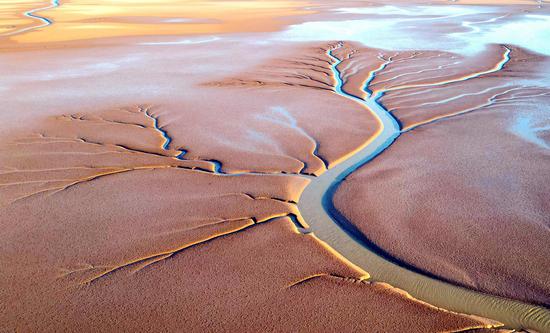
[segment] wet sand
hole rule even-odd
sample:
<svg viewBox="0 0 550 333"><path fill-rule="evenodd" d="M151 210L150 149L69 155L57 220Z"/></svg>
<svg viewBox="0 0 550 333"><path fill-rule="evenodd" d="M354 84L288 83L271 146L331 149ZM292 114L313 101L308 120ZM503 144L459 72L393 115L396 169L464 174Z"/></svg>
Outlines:
<svg viewBox="0 0 550 333"><path fill-rule="evenodd" d="M42 14L54 24L0 40L1 94L6 112L1 112L0 205L2 280L0 298L8 300L0 318L1 330L48 331L98 330L103 331L236 331L362 331L455 332L476 329L492 330L501 325L491 320L454 313L426 304L387 284L369 281L368 267L360 267L332 249L330 239L319 239L307 226L315 222L303 218L298 205L303 191L329 169L352 157L381 131L378 119L364 107L335 93L334 59L349 55L354 65L341 71L351 78L379 67L378 50L365 48L356 56L349 53L358 46L348 43L331 57L325 52L335 42L287 42L273 37L272 32L310 19L331 16L340 3L307 7L302 3L270 2L249 6L243 11L234 3L203 2L192 10L179 3L173 11L190 15L175 17L159 4L138 6L123 16L111 11L113 6L98 6L95 15L74 1ZM341 85L346 92L357 91L358 80ZM28 18L5 29L33 27Z"/></svg>
<svg viewBox="0 0 550 333"><path fill-rule="evenodd" d="M548 98L530 100L529 105L521 104L521 111L512 106L495 107L466 117L458 117L413 130L405 134L373 164L360 169L345 181L335 197L337 207L372 241L390 254L424 271L430 272L446 280L486 292L537 304L548 306L548 274L546 267L548 232L548 206L543 198L548 191L545 180L547 159L544 149L513 134L511 130L519 111L523 114L536 114L537 105L548 103ZM438 160L437 164L428 163L432 158ZM534 123L545 118L534 118Z"/></svg>
<svg viewBox="0 0 550 333"><path fill-rule="evenodd" d="M548 306L548 276L545 268L547 228L546 217L549 211L542 198L548 191L544 180L547 176L544 138L538 145L513 132L514 123L526 116L534 127L544 127L544 105L548 103L548 88L536 84L543 58L512 47L508 57L481 57L487 64L477 61L469 72L452 72L456 62L468 64L456 56L441 54L404 55L386 61L387 66L377 74L370 87L374 95L380 94L380 102L398 119L405 134L373 163L361 168L344 182L335 197L336 206L372 242L399 260L449 281L490 293ZM506 55L507 49L496 47L492 51ZM414 70L399 70L414 61ZM522 228L529 241L516 234ZM430 238L429 231L433 232L433 239L425 243L419 239ZM429 63L432 59L436 59L430 70L423 62ZM522 77L526 83L519 85L516 77ZM420 257L429 258L430 264L423 263ZM542 228L527 232L525 228ZM518 161L520 152L526 156Z"/></svg>
<svg viewBox="0 0 550 333"><path fill-rule="evenodd" d="M265 77L261 70L283 67L318 55L319 47L304 45L297 54L290 47L274 59L272 50L261 49L247 66L228 68L223 56L210 58L208 69L200 64L202 59L191 60L168 82L162 66L149 66L163 58L165 65L210 50L212 46L196 47L180 56L130 54L125 47L102 50L33 51L23 57L38 59L27 68L11 67L2 69L11 74L7 85L29 84L41 95L32 99L13 98L5 103L19 112L1 116L13 124L2 136L2 261L7 263L1 277L10 287L1 291L11 308L2 316L3 329L42 330L118 330L127 331L170 330L295 330L359 330L366 326L382 331L456 331L470 328L492 326L492 322L451 313L417 301L390 286L364 281L369 275L333 251L314 236L299 233L306 224L296 206L300 194L314 175L358 145L376 129L376 121L353 103L346 103L326 89L299 86L308 80L301 76L284 79L270 76L271 84L235 86L233 77L247 77L249 70ZM58 56L75 52L70 73L57 61ZM131 73L149 65L147 80L139 84ZM246 58L248 53L237 48L233 50ZM304 76L316 72L306 68ZM336 131L342 139L331 139ZM114 84L123 90L112 92ZM321 61L328 68L328 58Z"/></svg>
<svg viewBox="0 0 550 333"><path fill-rule="evenodd" d="M376 162L376 157L390 148L399 137L401 132L399 123L379 101L381 96L373 87L379 74L392 70L403 63L402 59L385 58L381 51L378 59L383 62L377 67L372 68L363 81L355 90L361 90L361 94L351 94L344 91L345 82L357 82L348 77L362 71L353 68L354 58L361 58L361 54L370 54L372 50L363 51L346 43L339 43L327 50L327 54L334 59L333 67L335 82L334 91L343 97L353 101L362 106L379 120L381 130L354 153L311 182L301 195L298 206L305 220L310 221L311 226L310 230L351 261L371 272L371 278L378 281L384 281L408 291L414 296L439 306L459 312L467 312L499 320L508 326L517 328L526 327L544 331L548 330L550 323L550 313L545 308L476 292L447 283L427 271L421 271L400 258L392 257L374 242L366 237L362 229L353 224L359 220L351 220L341 213L334 204L334 193L338 191L343 180L346 185L351 174L364 165ZM500 65L492 69L442 81L443 85L459 83L500 72L504 68ZM362 209L361 203L355 201L351 204L358 210ZM403 57L405 61L417 61L416 57ZM441 119L447 119L448 115L440 115ZM509 63L509 58L505 57L503 62ZM431 86L435 83L425 83ZM358 183L364 185L366 181Z"/></svg>

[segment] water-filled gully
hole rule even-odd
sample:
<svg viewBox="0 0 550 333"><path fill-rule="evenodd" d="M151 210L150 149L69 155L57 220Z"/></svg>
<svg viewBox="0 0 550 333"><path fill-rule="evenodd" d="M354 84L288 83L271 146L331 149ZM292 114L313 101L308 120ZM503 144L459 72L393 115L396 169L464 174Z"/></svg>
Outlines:
<svg viewBox="0 0 550 333"><path fill-rule="evenodd" d="M510 49L506 48L500 61L491 69L473 73L457 78L434 83L405 86L371 92L369 86L379 72L391 63L391 57L376 69L370 72L363 87L366 97L362 98L349 94L342 89L344 82L338 67L344 60L338 58L332 53L337 49L343 47L341 42L327 51L327 55L332 61L331 69L335 83L334 93L356 102L372 113L379 123L379 130L375 135L320 176L313 179L303 192L298 203L298 208L304 220L308 222L311 232L348 260L369 273L372 280L384 282L406 291L414 297L436 306L453 311L477 315L499 321L511 328L523 328L534 329L541 332L550 332L550 311L545 308L478 292L446 282L419 271L386 254L373 244L333 206L333 196L340 183L348 176L360 167L372 160L392 144L402 132L399 123L384 107L379 101L385 91L427 86L432 87L464 81L499 71L510 61Z"/></svg>

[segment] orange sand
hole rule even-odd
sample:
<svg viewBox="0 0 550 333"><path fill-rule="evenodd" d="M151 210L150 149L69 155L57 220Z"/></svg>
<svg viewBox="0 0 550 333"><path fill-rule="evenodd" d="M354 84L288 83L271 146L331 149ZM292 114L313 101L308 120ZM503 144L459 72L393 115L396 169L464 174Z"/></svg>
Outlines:
<svg viewBox="0 0 550 333"><path fill-rule="evenodd" d="M54 21L54 25L25 34L10 36L10 41L17 43L47 43L111 37L161 35L187 35L228 33L246 31L261 32L281 30L284 23L276 18L293 16L310 13L310 11L304 10L306 3L299 1L263 1L259 2L247 1L217 1L207 0L187 2L183 1L164 0L151 2L141 1L122 5L116 1L100 0L93 3L78 1L63 1L62 5L52 10L43 11L38 14ZM18 20L10 17L0 33L9 33L21 28L39 24L26 16ZM44 2L36 1L34 6L29 4L14 5L9 3L0 5L0 12L7 11L21 12L33 8L41 7ZM173 17L177 13L182 17Z"/></svg>

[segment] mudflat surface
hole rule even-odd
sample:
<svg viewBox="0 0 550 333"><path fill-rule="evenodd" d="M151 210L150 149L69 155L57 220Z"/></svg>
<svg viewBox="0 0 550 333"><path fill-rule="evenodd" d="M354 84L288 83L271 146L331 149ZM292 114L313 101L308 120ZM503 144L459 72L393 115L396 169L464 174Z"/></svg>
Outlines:
<svg viewBox="0 0 550 333"><path fill-rule="evenodd" d="M497 86L518 77L533 79L545 58L523 48L493 41L480 56L470 57L442 49L422 50L363 45L361 40L331 28L333 24L386 14L398 20L413 16L421 23L436 19L434 26L467 31L455 18L442 25L440 18L448 14L445 6L411 7L383 3L366 6L361 2L201 2L164 1L132 4L122 8L106 0L93 5L80 1L39 1L0 5L0 96L3 106L0 116L0 323L0 331L292 331L455 332L470 330L490 331L501 325L491 320L452 312L422 302L387 284L369 281L369 273L332 249L329 242L309 232L297 204L306 186L374 140L382 124L368 108L337 93L338 81L333 66L337 58L342 91L366 99L365 79L376 70L368 91L382 91L380 101L403 125L411 128L394 145L347 180L337 193L335 205L372 240L396 257L459 285L539 304L548 304L548 278L543 270L548 231L545 178L547 160L544 116L545 90L539 87ZM499 103L487 105L495 114L456 119L455 128L422 126L456 111L456 101L432 109L429 105L443 96L451 100L459 89L469 96L463 106L473 108L498 94ZM494 11L465 9L469 20L488 20L510 10L517 20L540 7L536 2L512 1ZM446 223L443 234L435 231L443 219L432 210L453 210L453 198L460 200L459 218L474 210L479 215L465 224ZM407 199L393 184L407 179L427 200ZM391 207L397 221L394 225L371 218L383 216L396 192L401 196L399 209ZM495 142L489 158L463 165L469 154L486 154L479 142ZM508 101L530 102L524 118L518 118ZM420 231L396 233L427 213ZM309 25L321 22L337 33L309 31ZM484 76L447 86L443 80L455 80L465 74ZM416 209L411 219L411 206L442 200L430 210ZM441 153L456 152L443 160L428 146L436 141ZM423 244L409 242L425 234L425 228L434 232ZM430 176L419 185L415 172L430 172ZM452 184L442 187L441 169ZM443 265L435 249L447 252ZM403 92L419 94L412 103ZM502 230L500 237L488 237L495 229ZM419 28L418 37L434 36ZM476 184L487 184L479 191L470 190ZM469 191L460 190L467 179ZM368 192L377 180L376 192ZM415 88L394 89L407 84ZM504 59L507 67L497 68Z"/></svg>
<svg viewBox="0 0 550 333"><path fill-rule="evenodd" d="M259 47L256 62L227 68L224 57L212 57L206 69L199 58L183 63L192 54L216 49L212 46L198 48L183 55L137 53L128 57L128 48L93 49L94 55L81 50L29 51L28 55L5 55L12 61L39 58L27 68L4 66L10 77L5 83L13 87L30 84L40 93L35 99L23 99L14 95L8 103L15 112L1 116L14 125L6 129L2 149L1 206L3 280L6 286L1 292L9 307L2 315L2 328L29 330L205 331L264 330L359 330L368 326L376 330L449 331L488 326L486 321L441 310L415 300L391 286L364 281L368 274L345 260L312 235L299 233L304 224L296 205L302 190L314 177L377 131L377 123L367 111L332 94L333 79L328 75L330 63L322 44L297 46L278 51L278 57ZM68 72L56 57L71 53L77 60ZM179 68L168 81L160 60ZM140 83L133 74L148 66L148 76Z"/></svg>
<svg viewBox="0 0 550 333"><path fill-rule="evenodd" d="M336 207L371 240L389 254L420 269L450 281L486 292L548 306L549 277L545 262L548 255L549 226L548 222L549 206L544 198L548 192L548 146L543 129L548 127L548 91L546 87L516 85L514 70L520 71L522 77L529 77L529 62L521 51L513 50L505 71L499 75L491 74L471 80L448 85L423 93L420 88L404 89L408 95L400 96L396 90L381 99L403 124L414 128L401 135L393 145L373 162L361 168L344 181L335 197ZM452 115L466 109L466 113L446 118L445 114ZM514 61L515 55L522 61Z"/></svg>

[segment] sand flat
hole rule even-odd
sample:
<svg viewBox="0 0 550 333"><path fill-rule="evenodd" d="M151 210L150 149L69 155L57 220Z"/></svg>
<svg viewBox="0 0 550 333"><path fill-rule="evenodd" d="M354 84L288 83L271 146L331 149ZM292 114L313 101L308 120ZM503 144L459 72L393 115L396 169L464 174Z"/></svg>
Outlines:
<svg viewBox="0 0 550 333"><path fill-rule="evenodd" d="M343 184L336 196L337 207L374 242L393 255L420 268L452 281L487 292L540 304L548 304L548 279L545 261L548 255L544 244L548 241L547 208L544 198L546 191L546 157L542 148L514 136L507 127L513 124L515 109L508 107L493 110L408 132L380 158L379 165L362 168ZM412 156L412 152L427 154L441 162L428 166L422 159ZM486 124L485 117L498 117L500 126L491 127ZM511 150L517 151L516 157L505 160L503 156ZM465 143L456 144L457 139L468 137ZM480 154L483 148L490 148L490 153ZM474 143L482 137L485 143L480 145ZM463 207L469 207L468 214L464 215ZM487 186L488 181L501 185ZM372 190L382 188L382 192Z"/></svg>
<svg viewBox="0 0 550 333"><path fill-rule="evenodd" d="M53 57L42 57L42 62L52 65L30 79L45 101L40 110L31 107L36 100L24 101L14 119L29 120L17 122L5 133L2 182L2 261L8 264L1 277L11 287L1 292L12 308L1 318L6 329L75 331L84 329L130 331L159 329L172 331L235 330L282 330L298 327L304 330L353 330L368 326L381 330L448 331L490 326L494 323L445 311L414 300L389 286L361 282L369 275L329 249L322 241L299 232L308 223L302 220L295 204L312 177L377 131L374 120L354 104L341 101L330 90L297 86L307 81L308 70L288 80L257 71L260 77L275 83L257 86L221 84L251 74L238 68L204 78L205 68L192 85L181 78L183 95L164 100L161 93L153 91L150 98L142 97L143 88L131 77L120 76L104 88L100 80L111 80L126 68L101 73L85 71L75 77L58 71ZM326 46L304 46L295 58L284 54L258 66L268 68L290 63ZM68 91L76 91L92 77L98 89L87 97L76 97ZM175 81L167 84L161 81L162 67L152 67L149 79L171 91ZM22 69L12 69L14 86L30 80ZM129 91L113 94L111 86L116 82ZM205 101L187 90L204 91L211 99ZM346 305L346 316L335 316L335 308ZM351 133L332 140L335 130ZM146 56L130 67L141 66L148 61ZM80 99L79 108L67 101ZM409 318L416 318L412 329ZM103 101L92 96L107 96ZM19 104L17 97L8 103Z"/></svg>
<svg viewBox="0 0 550 333"><path fill-rule="evenodd" d="M376 138L382 127L378 118L363 105L342 96L339 89L359 98L369 97L362 84L374 70L371 88L385 90L401 85L430 86L432 78L408 74L435 66L444 68L443 79L455 79L465 68L482 73L501 61L504 45L493 45L480 58L470 58L441 50L385 50L329 37L289 41L284 37L296 27L313 21L355 19L362 15L338 10L366 5L358 2L223 1L143 1L123 7L106 0L93 5L78 1L18 3L18 18L10 14L0 32L0 91L4 112L0 112L0 259L5 269L0 270L0 298L4 300L0 317L0 330L45 331L325 331L433 332L494 331L502 325L494 320L450 312L418 300L385 283L370 281L367 267L360 267L332 249L329 239L318 239L297 207L304 190L330 169L350 158ZM469 287L500 295L506 290L505 296L544 304L544 274L534 268L528 280L537 285L518 288L500 275L467 280ZM447 109L417 108L390 91L381 98L403 124L414 124L448 114L454 104ZM512 45L508 48L521 55L504 75L489 75L475 87L485 90L514 75L531 76L543 58ZM528 115L511 121L507 137L544 147L544 126ZM364 202L341 201L335 201L355 221L362 221ZM349 179L360 178L351 189L342 186L343 195L357 196L365 185L361 169ZM427 271L440 268L430 260L431 252L413 246L408 253L422 252ZM453 283L465 285L461 278L470 276L465 268L451 272ZM422 95L427 104L439 96L452 97L453 90ZM544 91L512 91L513 98L525 99ZM54 5L31 18L23 13L43 5ZM535 8L532 2L516 2L510 8ZM393 60L388 77L380 66ZM520 259L530 248L508 254ZM344 81L335 75L335 61L345 59L337 67ZM456 88L475 95L466 85L457 84ZM482 265L499 261L481 256ZM473 18L484 18L483 13L473 12ZM533 213L532 207L523 207L525 213ZM8 6L0 5L1 17Z"/></svg>
<svg viewBox="0 0 550 333"><path fill-rule="evenodd" d="M546 142L528 133L545 127L545 106L548 102L548 87L513 85L514 79L520 75L526 79L537 72L531 69L535 57L513 48L511 59L502 74L489 74L467 81L435 87L425 94L421 87L391 91L381 100L401 122L405 132L376 162L359 170L345 181L335 197L337 207L373 242L392 255L423 270L476 289L537 304L548 305L547 276L544 263L547 232L547 206L542 198L546 192ZM430 252L430 265L422 263ZM405 249L407 242L419 250ZM427 161L438 160L436 165ZM527 231L519 236L518 230ZM450 239L441 240L442 235Z"/></svg>

